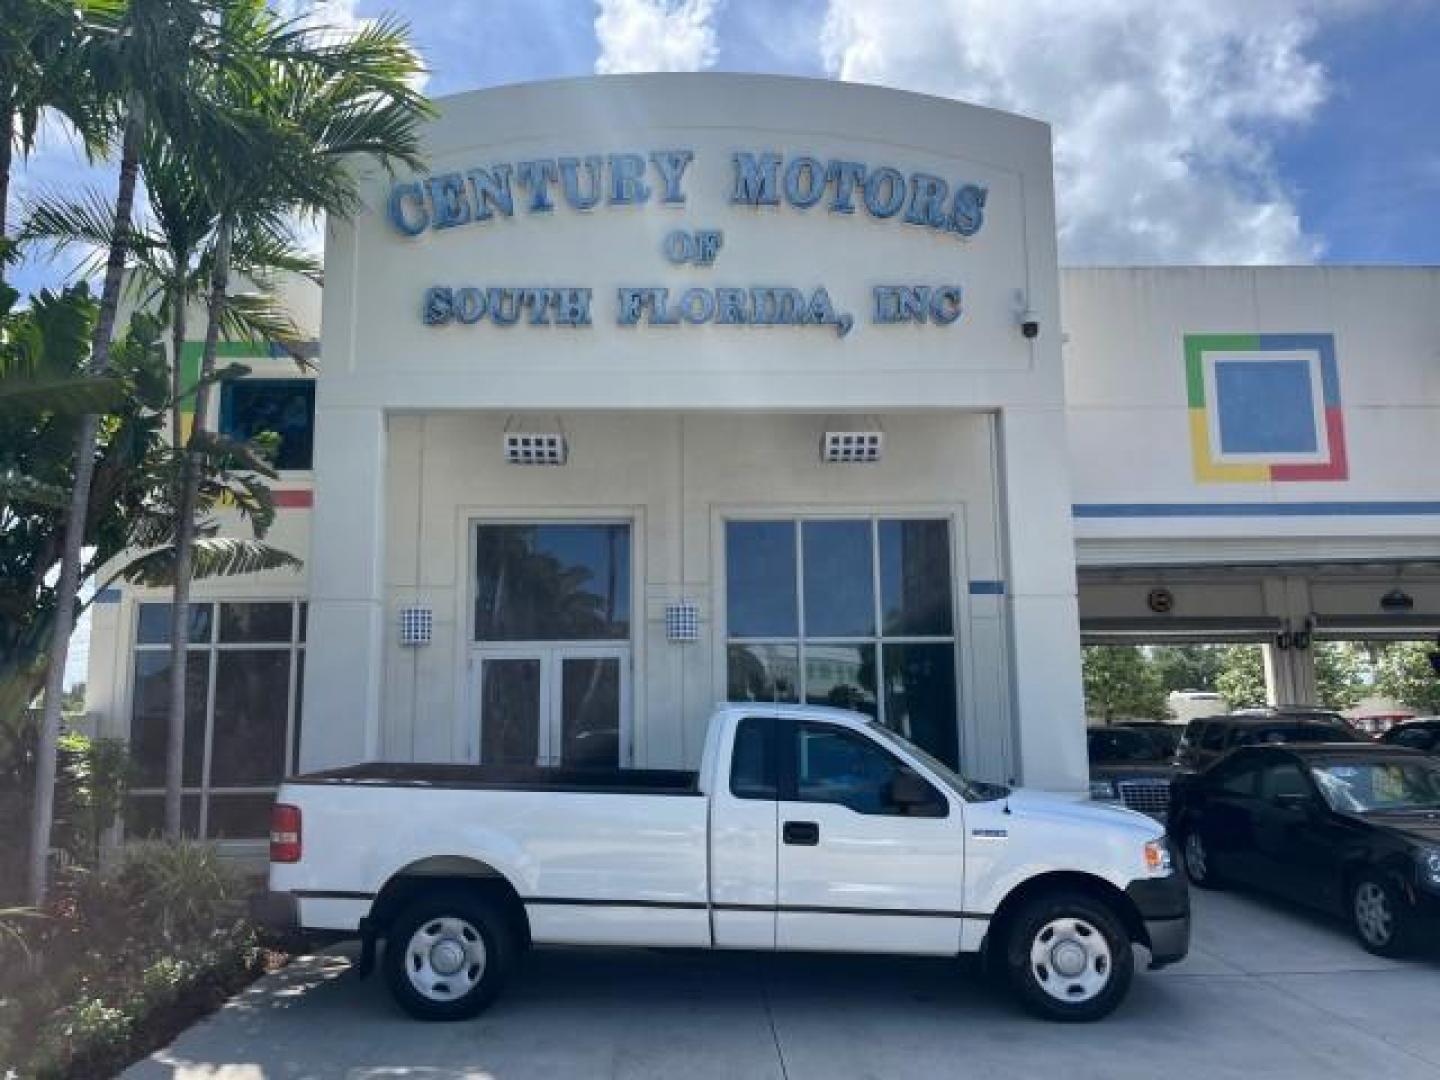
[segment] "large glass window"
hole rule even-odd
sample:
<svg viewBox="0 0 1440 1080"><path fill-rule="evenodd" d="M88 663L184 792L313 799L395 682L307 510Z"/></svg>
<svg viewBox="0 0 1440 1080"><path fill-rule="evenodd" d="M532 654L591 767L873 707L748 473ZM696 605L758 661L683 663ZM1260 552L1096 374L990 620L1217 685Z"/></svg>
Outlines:
<svg viewBox="0 0 1440 1080"><path fill-rule="evenodd" d="M525 524L480 524L476 529L475 639L482 642L627 640L630 636L630 530L628 524L529 523Z"/></svg>
<svg viewBox="0 0 1440 1080"><path fill-rule="evenodd" d="M315 397L315 382L307 378L261 379L246 378L226 381L221 384L219 427L220 432L238 440L247 440L263 433L272 433L280 438L275 467L281 470L308 470L312 468Z"/></svg>
<svg viewBox="0 0 1440 1080"><path fill-rule="evenodd" d="M261 839L268 835L269 808L277 784L295 765L298 748L300 691L303 669L305 603L282 601L251 603L193 603L190 607L182 813L186 833L210 838ZM170 659L168 643L170 604L141 604L138 609L130 739L136 777L126 811L126 831L131 837L153 835L162 830Z"/></svg>
<svg viewBox="0 0 1440 1080"><path fill-rule="evenodd" d="M733 701L803 702L853 709L870 714L952 766L958 765L957 682L950 522L943 518L847 518L786 520L735 520L726 523L727 695Z"/></svg>

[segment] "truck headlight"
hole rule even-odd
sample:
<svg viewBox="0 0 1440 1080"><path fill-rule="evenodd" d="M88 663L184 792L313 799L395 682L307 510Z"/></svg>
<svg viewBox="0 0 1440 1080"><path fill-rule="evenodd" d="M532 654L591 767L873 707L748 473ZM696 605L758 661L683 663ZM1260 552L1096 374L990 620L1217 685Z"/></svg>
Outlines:
<svg viewBox="0 0 1440 1080"><path fill-rule="evenodd" d="M1116 790L1113 782L1107 780L1091 779L1089 785L1091 799L1112 800L1116 798Z"/></svg>
<svg viewBox="0 0 1440 1080"><path fill-rule="evenodd" d="M1147 870L1152 874L1158 875L1168 873L1172 870L1172 861L1169 846L1165 837L1147 842L1144 847L1144 859Z"/></svg>
<svg viewBox="0 0 1440 1080"><path fill-rule="evenodd" d="M1423 883L1431 888L1440 889L1440 849L1434 848L1427 848L1419 851L1417 855L1420 876Z"/></svg>

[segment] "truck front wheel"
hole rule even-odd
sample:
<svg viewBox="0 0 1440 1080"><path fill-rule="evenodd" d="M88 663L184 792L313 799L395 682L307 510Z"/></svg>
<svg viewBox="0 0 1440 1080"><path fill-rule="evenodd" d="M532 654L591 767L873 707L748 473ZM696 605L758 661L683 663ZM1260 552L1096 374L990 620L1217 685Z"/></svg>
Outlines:
<svg viewBox="0 0 1440 1080"><path fill-rule="evenodd" d="M512 923L501 908L487 898L455 889L424 894L401 911L388 928L383 964L390 991L403 1010L418 1019L444 1021L471 1018L483 1010L500 992L513 964L517 948Z"/></svg>
<svg viewBox="0 0 1440 1080"><path fill-rule="evenodd" d="M1093 1021L1108 1015L1123 1000L1133 976L1133 949L1121 920L1106 902L1081 892L1056 892L1029 899L1010 921L1005 946L1006 967L1011 985L1026 1008L1044 1018L1065 1021Z"/></svg>

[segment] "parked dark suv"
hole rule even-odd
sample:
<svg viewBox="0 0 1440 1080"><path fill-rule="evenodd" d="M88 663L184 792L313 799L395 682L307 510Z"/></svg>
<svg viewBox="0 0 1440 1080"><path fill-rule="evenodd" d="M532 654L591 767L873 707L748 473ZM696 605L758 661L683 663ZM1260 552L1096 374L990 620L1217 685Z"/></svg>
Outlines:
<svg viewBox="0 0 1440 1080"><path fill-rule="evenodd" d="M1337 713L1323 709L1281 705L1275 708L1242 710L1226 715L1195 719L1189 723L1177 749L1176 760L1181 767L1194 771L1203 770L1234 749L1244 746L1291 743L1351 743L1368 741Z"/></svg>
<svg viewBox="0 0 1440 1080"><path fill-rule="evenodd" d="M1090 770L1090 794L1093 799L1117 801L1125 806L1164 821L1168 813L1171 780L1177 769L1174 760L1179 725L1121 724L1088 728L1087 747Z"/></svg>
<svg viewBox="0 0 1440 1080"><path fill-rule="evenodd" d="M1400 722L1378 737L1378 742L1412 748L1432 753L1440 753L1440 717L1425 717Z"/></svg>

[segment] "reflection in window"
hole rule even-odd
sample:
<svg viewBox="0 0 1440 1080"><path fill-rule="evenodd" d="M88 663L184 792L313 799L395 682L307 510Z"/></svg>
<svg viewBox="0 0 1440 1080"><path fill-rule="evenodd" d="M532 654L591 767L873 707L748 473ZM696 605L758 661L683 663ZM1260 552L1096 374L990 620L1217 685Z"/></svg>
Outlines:
<svg viewBox="0 0 1440 1080"><path fill-rule="evenodd" d="M630 530L627 524L519 524L515 525L479 525L476 530L476 571L475 638L479 641L561 641L622 640L630 637Z"/></svg>
<svg viewBox="0 0 1440 1080"><path fill-rule="evenodd" d="M950 523L947 519L847 519L727 522L725 526L727 691L730 701L800 701L867 712L952 766L958 763L957 677Z"/></svg>
<svg viewBox="0 0 1440 1080"><path fill-rule="evenodd" d="M263 839L268 833L268 807L278 782L294 767L298 750L298 713L303 648L295 634L304 605L288 602L222 603L206 603L191 604L192 643L188 653L183 778L186 834L213 838ZM170 604L140 604L137 619L137 644L134 655L130 745L136 775L126 809L126 835L146 837L162 827L167 734L170 655L166 643ZM218 643L211 640L211 630L218 626Z"/></svg>
<svg viewBox="0 0 1440 1080"><path fill-rule="evenodd" d="M267 379L245 378L222 382L219 427L221 433L239 440L248 440L263 433L272 433L280 438L274 467L281 470L308 470L312 467L315 385L312 379Z"/></svg>

